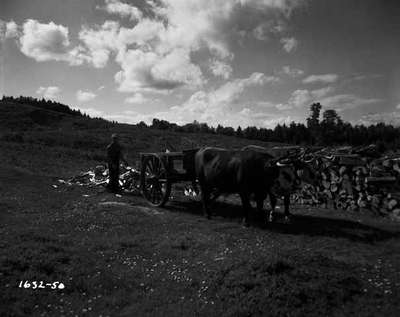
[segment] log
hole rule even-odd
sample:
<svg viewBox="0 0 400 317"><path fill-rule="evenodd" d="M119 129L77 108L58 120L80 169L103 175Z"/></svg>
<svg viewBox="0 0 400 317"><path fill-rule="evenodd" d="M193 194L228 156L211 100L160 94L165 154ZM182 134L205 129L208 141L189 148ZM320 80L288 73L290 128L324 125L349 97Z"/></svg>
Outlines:
<svg viewBox="0 0 400 317"><path fill-rule="evenodd" d="M371 184L375 184L373 185L384 183L392 183L396 182L396 177L392 176L387 176L377 177L371 176L366 178L366 183Z"/></svg>

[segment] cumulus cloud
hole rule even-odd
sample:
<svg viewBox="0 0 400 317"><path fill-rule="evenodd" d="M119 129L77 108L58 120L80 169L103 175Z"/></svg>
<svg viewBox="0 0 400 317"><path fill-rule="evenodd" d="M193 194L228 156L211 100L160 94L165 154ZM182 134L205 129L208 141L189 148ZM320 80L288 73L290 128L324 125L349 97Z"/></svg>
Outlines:
<svg viewBox="0 0 400 317"><path fill-rule="evenodd" d="M105 7L99 7L99 8L104 10L111 14L116 14L122 17L127 17L131 20L136 21L142 18L142 12L136 7L122 2L118 0L105 0Z"/></svg>
<svg viewBox="0 0 400 317"><path fill-rule="evenodd" d="M179 123L186 123L195 120L202 122L206 122L212 125L222 124L234 126L250 124L255 120L260 121L260 116L269 116L264 113L248 113L246 117L243 112L238 111L234 111L235 105L238 106L238 102L244 91L249 88L275 82L277 78L260 73L252 73L249 77L236 79L229 81L215 89L213 89L207 92L202 90L196 92L185 102L182 105L170 107L169 111L158 113L156 117L163 118L167 120Z"/></svg>
<svg viewBox="0 0 400 317"><path fill-rule="evenodd" d="M287 65L285 66L283 66L281 72L282 73L289 76L294 78L302 76L304 73L304 71L300 69L296 68L293 68Z"/></svg>
<svg viewBox="0 0 400 317"><path fill-rule="evenodd" d="M88 102L96 98L97 95L94 93L90 91L86 91L78 90L76 94L76 97L79 102Z"/></svg>
<svg viewBox="0 0 400 317"><path fill-rule="evenodd" d="M276 107L279 110L290 110L296 108L303 108L308 106L314 102L319 102L321 98L325 97L325 96L334 91L332 87L328 86L320 89L314 90L301 89L293 91L287 103L283 104L277 104Z"/></svg>
<svg viewBox="0 0 400 317"><path fill-rule="evenodd" d="M213 60L210 65L210 69L212 73L216 76L219 76L225 79L229 79L231 76L233 70L231 66L228 64L222 61L218 60Z"/></svg>
<svg viewBox="0 0 400 317"><path fill-rule="evenodd" d="M125 92L168 90L185 85L191 87L197 87L202 85L204 81L203 74L199 67L190 61L190 54L187 50L181 49L177 49L161 57L153 52L145 52L141 50L128 50L122 58L118 59L123 69L116 74L115 78L119 86L119 90Z"/></svg>
<svg viewBox="0 0 400 317"><path fill-rule="evenodd" d="M119 91L138 93L149 91L167 91L179 87L198 89L207 82L199 65L205 65L193 58L199 52L208 54L207 59L216 61L210 66L212 74L229 80L232 72L230 62L234 57L231 44L237 40L241 14L245 12L255 17L247 27L247 31L255 30L255 36L262 38L264 33L279 34L286 32L286 25L291 11L305 1L283 0L235 0L229 1L221 0L209 1L187 0L170 0L148 1L141 4L141 9L127 2L120 0L105 0L104 4L98 8L110 14L130 19L130 26L127 27L116 21L106 21L100 25L86 25L81 28L78 37L79 43L70 43L68 27L53 23L41 23L35 20L28 20L23 24L21 35L16 35L16 24L10 24L10 35L19 37L20 49L27 56L41 62L53 60L66 62L74 66L88 63L97 68L104 68L110 60L114 60L120 68L115 76ZM298 42L293 38L285 37L283 43L288 52L294 50Z"/></svg>
<svg viewBox="0 0 400 317"><path fill-rule="evenodd" d="M143 94L139 93L135 93L134 95L125 99L125 103L136 104L142 104L150 100L143 96Z"/></svg>
<svg viewBox="0 0 400 317"><path fill-rule="evenodd" d="M40 86L36 92L37 94L42 96L43 98L51 100L55 100L59 95L61 93L61 89L59 87L55 86L44 87Z"/></svg>
<svg viewBox="0 0 400 317"><path fill-rule="evenodd" d="M68 28L62 25L58 25L53 22L47 24L41 23L35 20L29 19L23 24L21 37L19 39L21 52L27 56L32 58L39 62L54 60L57 61L65 61L73 65L78 65L82 64L85 58L82 52L82 48L78 47L72 48L70 44L68 33L69 33Z"/></svg>
<svg viewBox="0 0 400 317"><path fill-rule="evenodd" d="M153 90L168 90L182 86L190 88L197 88L205 83L204 75L199 66L191 60L193 53L206 50L211 54L212 60L216 60L211 67L212 74L228 79L231 72L228 62L234 58L230 45L231 38L237 33L238 16L241 10L258 14L273 11L271 24L263 26L265 32L269 28L269 32L283 32L283 18L278 17L285 15L304 1L276 0L272 1L262 0L238 0L228 1L222 0L208 1L186 0L162 0L146 2L144 11L153 13L145 16L133 14L136 23L132 28L123 27L118 22L106 21L102 26L84 27L79 34L79 38L83 43L90 61L95 67L104 67L112 55L122 69L116 74L115 79L119 85L119 90L134 93ZM105 9L110 13L131 15L133 6L115 0L106 2ZM255 26L261 23L257 20L253 22ZM124 10L120 10L124 4L128 6Z"/></svg>
<svg viewBox="0 0 400 317"><path fill-rule="evenodd" d="M94 28L83 27L79 34L79 39L84 43L88 60L94 67L99 68L105 67L109 59L111 53L119 48L122 49L125 47L118 43L118 34L120 26L118 22L112 21L106 21L103 25L94 27Z"/></svg>
<svg viewBox="0 0 400 317"><path fill-rule="evenodd" d="M339 77L337 74L323 74L319 75L311 75L305 78L302 82L306 84L313 83L333 83L337 81Z"/></svg>
<svg viewBox="0 0 400 317"><path fill-rule="evenodd" d="M283 48L287 53L291 53L292 52L297 48L298 44L298 40L297 40L293 37L289 37L291 38L282 38L280 41L283 46Z"/></svg>

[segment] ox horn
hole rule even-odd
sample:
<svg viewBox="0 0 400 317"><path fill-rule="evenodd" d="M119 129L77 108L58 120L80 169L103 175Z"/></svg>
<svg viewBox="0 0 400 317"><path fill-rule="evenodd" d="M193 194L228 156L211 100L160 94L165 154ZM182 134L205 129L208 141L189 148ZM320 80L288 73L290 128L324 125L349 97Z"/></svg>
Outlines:
<svg viewBox="0 0 400 317"><path fill-rule="evenodd" d="M310 157L312 158L308 160L304 160L305 163L311 163L314 159L314 157Z"/></svg>
<svg viewBox="0 0 400 317"><path fill-rule="evenodd" d="M289 166L289 164L285 164L278 161L276 164L278 167L282 167Z"/></svg>
<svg viewBox="0 0 400 317"><path fill-rule="evenodd" d="M286 158L282 158L284 159L277 160L276 164L279 168L280 167L290 166L292 162L291 163L290 159ZM288 161L285 163L281 162L283 161Z"/></svg>

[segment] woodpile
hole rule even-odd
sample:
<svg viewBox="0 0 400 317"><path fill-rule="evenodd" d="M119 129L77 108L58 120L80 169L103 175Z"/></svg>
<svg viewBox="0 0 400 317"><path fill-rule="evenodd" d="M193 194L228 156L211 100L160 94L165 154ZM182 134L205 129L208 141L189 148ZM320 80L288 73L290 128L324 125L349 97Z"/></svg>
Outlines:
<svg viewBox="0 0 400 317"><path fill-rule="evenodd" d="M321 204L327 205L332 204L334 208L356 211L359 210L369 210L376 214L385 215L400 220L400 153L393 153L380 157L375 146L371 146L360 148L345 147L339 148L323 149L310 155L314 157L313 166L316 169L320 179L318 187L305 186L300 192L295 195L296 199L301 203L314 205Z"/></svg>

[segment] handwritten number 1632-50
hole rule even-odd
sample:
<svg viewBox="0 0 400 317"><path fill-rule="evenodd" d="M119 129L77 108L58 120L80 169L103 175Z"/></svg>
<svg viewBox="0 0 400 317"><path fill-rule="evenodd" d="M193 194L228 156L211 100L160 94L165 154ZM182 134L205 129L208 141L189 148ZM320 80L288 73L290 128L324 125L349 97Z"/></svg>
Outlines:
<svg viewBox="0 0 400 317"><path fill-rule="evenodd" d="M57 281L52 283L45 283L42 281L31 281L33 282L25 281L20 281L19 285L18 286L19 288L23 288L28 289L28 288L37 289L41 288L43 289L47 287L49 287L52 289L58 289L56 288L62 289L65 287L63 283Z"/></svg>

